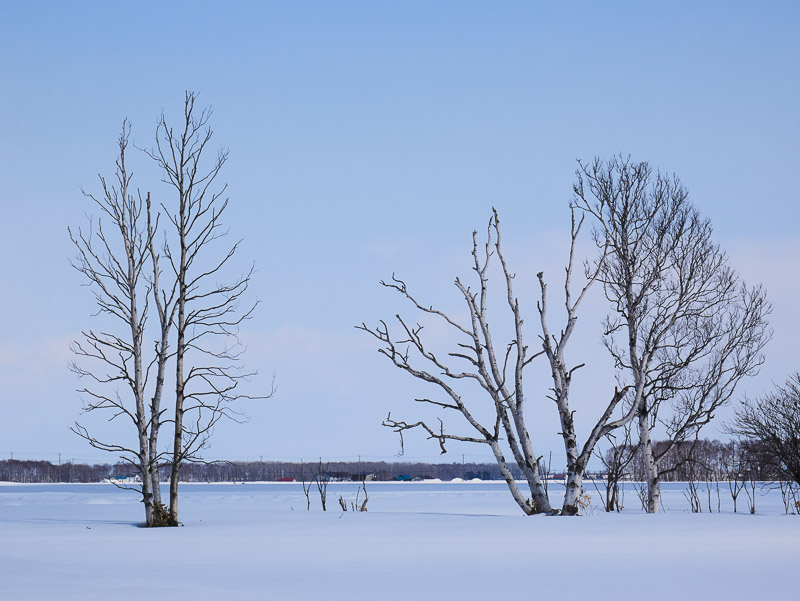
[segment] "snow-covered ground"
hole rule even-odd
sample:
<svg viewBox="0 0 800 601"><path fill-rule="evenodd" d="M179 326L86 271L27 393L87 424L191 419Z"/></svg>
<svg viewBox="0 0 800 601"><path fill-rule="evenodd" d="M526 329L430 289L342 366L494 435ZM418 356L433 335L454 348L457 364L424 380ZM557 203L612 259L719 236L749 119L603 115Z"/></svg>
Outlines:
<svg viewBox="0 0 800 601"><path fill-rule="evenodd" d="M336 502L340 493L349 501L355 499L356 484L331 484L328 491L328 512L322 513L315 489L309 512L300 484L182 485L181 528L149 530L137 527L143 515L135 494L107 485L0 485L0 599L4 601L169 599L176 600L371 600L541 599L640 599L651 600L800 598L800 516L786 514L778 491L759 491L754 515L748 515L745 493L741 492L738 514L733 514L727 487L721 487L722 514L717 513L716 490L712 497L713 514L709 514L703 485L703 514L691 514L681 485L664 485L665 514L642 515L634 490L627 490L623 514L606 514L598 510L579 518L523 517L503 483L369 483L368 513L343 513Z"/></svg>

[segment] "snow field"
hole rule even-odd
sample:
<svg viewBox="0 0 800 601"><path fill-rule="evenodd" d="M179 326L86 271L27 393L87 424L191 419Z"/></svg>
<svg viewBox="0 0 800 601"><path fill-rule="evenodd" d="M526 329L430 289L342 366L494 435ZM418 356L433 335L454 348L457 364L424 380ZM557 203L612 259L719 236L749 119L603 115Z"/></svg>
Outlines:
<svg viewBox="0 0 800 601"><path fill-rule="evenodd" d="M530 598L549 600L570 597L597 599L760 599L770 594L793 599L800 589L797 561L800 549L800 516L785 515L778 491L759 492L756 515L746 514L746 497L739 497L739 514L733 514L722 496L723 514L689 514L682 485L664 485L665 514L650 516L640 513L634 490L626 492L626 510L621 514L594 513L580 518L522 517L503 483L367 483L370 497L367 513L341 513L337 500L340 493L348 502L354 498L357 485L332 483L328 490L328 512L322 513L315 489L309 512L300 484L183 485L181 511L184 528L148 530L136 527L143 514L135 494L106 485L13 485L0 487L0 601L91 599L262 600L424 600Z"/></svg>

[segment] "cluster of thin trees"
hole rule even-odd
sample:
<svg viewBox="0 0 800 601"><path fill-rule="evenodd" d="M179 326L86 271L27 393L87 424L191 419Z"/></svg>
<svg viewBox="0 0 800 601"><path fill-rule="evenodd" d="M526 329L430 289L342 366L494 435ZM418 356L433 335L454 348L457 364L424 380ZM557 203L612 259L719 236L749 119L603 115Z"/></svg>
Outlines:
<svg viewBox="0 0 800 601"><path fill-rule="evenodd" d="M140 479L147 525L178 525L178 486L181 470L185 464L199 461L216 422L225 417L238 419L231 402L244 396L238 385L251 375L241 369L237 327L250 316L256 304L240 304L250 284L252 267L227 281L239 243L225 243L226 232L222 220L229 201L217 179L229 155L223 149L213 156L210 146L213 133L208 124L211 112L195 107L196 95L187 91L181 117L173 124L162 114L156 125L153 147L140 149L141 159L151 161L161 172L161 187L146 191L135 185L130 164L130 123L123 121L114 176L107 178L101 175L99 193L85 193L97 214L85 227L69 231L78 253L73 265L93 292L97 307L98 328L85 330L72 347L76 357L71 368L88 383L82 390L86 412L106 412L111 420L127 420L136 431L136 443L129 446L76 422L72 430L96 448L116 453L133 467ZM160 483L163 469L169 471L169 507L162 503Z"/></svg>
<svg viewBox="0 0 800 601"><path fill-rule="evenodd" d="M800 512L800 483L784 470L771 451L765 447L763 440L741 439L724 442L718 440L696 439L675 444L665 440L654 441L653 448L658 457L662 480L687 483L685 495L693 512L702 512L705 506L709 512L720 511L720 489L727 489L732 499L734 512L738 511L738 498L745 495L750 513L755 513L756 489L764 486L780 488L787 514ZM646 510L647 491L637 484L646 478L645 460L640 444L625 443L613 446L598 456L604 467L604 477L601 482L602 486L594 485L607 512L619 511L623 508L624 496L623 481L631 481L642 505Z"/></svg>
<svg viewBox="0 0 800 601"><path fill-rule="evenodd" d="M383 423L403 436L408 430L421 429L445 451L449 440L489 446L516 503L525 514L577 515L584 500L583 482L588 463L602 444L623 446L622 437L635 444L646 484L645 510L658 513L665 458L686 441L696 439L699 431L732 396L740 380L755 373L763 361L762 350L771 336L767 321L771 307L762 288L742 282L722 249L713 241L711 223L689 202L688 193L677 177L654 172L649 164L620 156L578 165L571 204L571 242L561 285L559 317L551 314L552 299L544 272L537 272L539 298L525 306L514 290L516 278L503 249L498 211L493 211L483 236L473 231L471 279L456 278L455 286L463 303L463 312L446 312L431 305L396 276L381 283L405 299L417 315L357 326L378 340L379 352L408 375L428 383L436 394L416 400L460 417L460 427L449 421L401 420L390 414ZM607 314L603 322L603 343L615 367L607 389L593 382L588 405L595 408L593 415L581 415L583 437L579 437L571 396L572 381L581 375L580 349L570 347L584 299L594 287L607 301ZM544 411L556 410L566 458L566 485L560 507L553 505L543 478L545 451L532 435ZM597 255L585 258L583 274L576 274L578 240L588 222ZM421 323L434 322L453 333L452 346L443 352L427 337ZM525 394L539 382L528 385L536 362L545 363L549 382L547 399ZM524 476L524 486L517 482L509 466L516 465ZM656 431L665 439L657 448L652 439ZM504 306L506 322L502 325L499 309Z"/></svg>

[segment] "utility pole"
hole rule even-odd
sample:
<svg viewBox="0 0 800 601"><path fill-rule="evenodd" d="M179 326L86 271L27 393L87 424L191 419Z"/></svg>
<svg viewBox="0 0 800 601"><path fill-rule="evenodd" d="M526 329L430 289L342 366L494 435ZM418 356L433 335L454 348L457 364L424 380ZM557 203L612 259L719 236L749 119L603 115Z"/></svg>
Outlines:
<svg viewBox="0 0 800 601"><path fill-rule="evenodd" d="M62 455L59 451L58 456L58 483L61 483L61 457Z"/></svg>

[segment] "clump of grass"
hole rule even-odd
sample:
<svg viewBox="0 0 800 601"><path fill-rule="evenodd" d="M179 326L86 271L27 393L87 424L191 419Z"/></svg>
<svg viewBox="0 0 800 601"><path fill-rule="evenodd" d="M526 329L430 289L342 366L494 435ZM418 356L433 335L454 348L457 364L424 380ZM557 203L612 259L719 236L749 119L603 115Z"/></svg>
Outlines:
<svg viewBox="0 0 800 601"><path fill-rule="evenodd" d="M164 504L155 504L153 511L153 517L151 527L176 527L181 525L171 514L168 509Z"/></svg>

